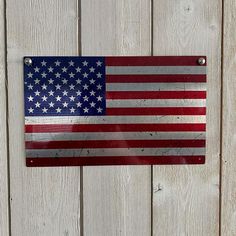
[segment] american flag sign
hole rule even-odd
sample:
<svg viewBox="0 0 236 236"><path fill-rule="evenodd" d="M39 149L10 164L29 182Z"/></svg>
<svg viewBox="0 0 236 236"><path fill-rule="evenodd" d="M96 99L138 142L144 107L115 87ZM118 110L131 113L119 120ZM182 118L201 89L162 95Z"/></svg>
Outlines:
<svg viewBox="0 0 236 236"><path fill-rule="evenodd" d="M30 57L32 64L24 64L25 133L26 157L27 166L61 166L94 165L152 164L205 164L206 128L206 63L199 63L199 56L164 57L155 56L153 57ZM201 57L204 61L207 57Z"/></svg>

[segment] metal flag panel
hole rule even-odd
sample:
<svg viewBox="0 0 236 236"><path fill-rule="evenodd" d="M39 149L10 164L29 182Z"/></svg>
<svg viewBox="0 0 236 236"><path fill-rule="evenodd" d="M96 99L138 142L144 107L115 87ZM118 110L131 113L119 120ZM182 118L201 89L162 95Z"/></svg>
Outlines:
<svg viewBox="0 0 236 236"><path fill-rule="evenodd" d="M59 166L145 164L205 164L206 130L206 56L161 56L143 57L24 57L24 64L25 136L26 156L26 166Z"/></svg>

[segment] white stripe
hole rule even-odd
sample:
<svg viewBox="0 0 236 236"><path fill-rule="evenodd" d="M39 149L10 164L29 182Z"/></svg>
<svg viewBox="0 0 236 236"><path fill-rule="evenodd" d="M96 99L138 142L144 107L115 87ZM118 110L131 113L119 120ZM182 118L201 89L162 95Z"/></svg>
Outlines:
<svg viewBox="0 0 236 236"><path fill-rule="evenodd" d="M134 74L182 74L206 74L206 66L106 66L106 74L109 75L114 75L127 74L125 75Z"/></svg>
<svg viewBox="0 0 236 236"><path fill-rule="evenodd" d="M106 91L110 92L111 91L206 91L206 83L107 83L106 86Z"/></svg>
<svg viewBox="0 0 236 236"><path fill-rule="evenodd" d="M48 150L42 149L26 150L26 156L34 158L35 157L66 157L95 156L136 156L134 155L144 156L148 155L155 156L181 155L205 155L205 148L110 148L106 149L46 149Z"/></svg>
<svg viewBox="0 0 236 236"><path fill-rule="evenodd" d="M100 116L96 117L92 116L77 116L69 117L71 116L51 117L25 117L25 124L124 124L129 123L127 124L142 123L206 123L206 116L166 116L162 115L164 116Z"/></svg>
<svg viewBox="0 0 236 236"><path fill-rule="evenodd" d="M114 100L107 99L106 105L110 108L111 107L205 107L206 105L206 100L204 99L129 99L125 100L121 99L112 99Z"/></svg>
<svg viewBox="0 0 236 236"><path fill-rule="evenodd" d="M101 133L97 132L93 133L89 132L85 132L81 133L77 132L72 132L74 133L26 133L25 136L25 141L59 141L86 140L178 140L185 139L190 140L205 139L205 132L194 132L190 133L186 132L123 132L105 133L107 132Z"/></svg>

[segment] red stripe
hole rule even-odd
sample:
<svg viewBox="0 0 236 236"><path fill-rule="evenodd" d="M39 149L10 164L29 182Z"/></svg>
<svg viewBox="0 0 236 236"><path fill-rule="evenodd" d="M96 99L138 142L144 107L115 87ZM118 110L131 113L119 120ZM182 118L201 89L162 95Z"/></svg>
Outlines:
<svg viewBox="0 0 236 236"><path fill-rule="evenodd" d="M123 116L130 115L176 115L206 115L206 108L204 107L167 107L169 108L163 107L156 107L152 108L152 107L145 108L141 108L137 107L139 108L107 108L106 111L106 115L110 116L121 115L125 115Z"/></svg>
<svg viewBox="0 0 236 236"><path fill-rule="evenodd" d="M190 83L206 82L206 75L107 75L106 78L106 82L109 83L150 83L154 82L159 83L175 83L179 82Z"/></svg>
<svg viewBox="0 0 236 236"><path fill-rule="evenodd" d="M163 148L165 147L170 148L189 147L205 147L205 140L98 140L74 141L70 140L72 141L44 141L26 142L26 148L29 149L70 149L97 148L137 148L141 147L150 148Z"/></svg>
<svg viewBox="0 0 236 236"><path fill-rule="evenodd" d="M121 56L123 57L116 56L118 57L105 57L105 62L106 66L200 66L198 63L198 59L201 57L206 59L206 57L204 56ZM206 65L207 64L203 65L206 66Z"/></svg>
<svg viewBox="0 0 236 236"><path fill-rule="evenodd" d="M106 99L206 99L206 91L124 91L126 92L122 91L117 92L106 92Z"/></svg>
<svg viewBox="0 0 236 236"><path fill-rule="evenodd" d="M183 132L181 131L192 132L205 131L207 125L203 123L195 124L197 123L183 123L179 124L78 124L73 124L69 125L61 124L57 124L53 125L49 124L37 125L25 125L25 133L39 133L62 132L130 132L134 131L143 132L147 131L153 132L157 131L164 132L164 131L169 132Z"/></svg>
<svg viewBox="0 0 236 236"><path fill-rule="evenodd" d="M205 164L205 156L119 156L107 156L105 157L81 157L75 158L77 157L55 158L26 158L26 164L28 167L32 167L55 166L78 166L87 165L85 166L94 165L137 165L160 164L164 165L171 164Z"/></svg>

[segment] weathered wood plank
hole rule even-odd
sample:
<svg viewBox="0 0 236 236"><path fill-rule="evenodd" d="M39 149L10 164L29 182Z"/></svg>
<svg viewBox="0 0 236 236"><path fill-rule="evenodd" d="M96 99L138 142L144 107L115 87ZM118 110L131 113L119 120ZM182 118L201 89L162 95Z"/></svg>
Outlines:
<svg viewBox="0 0 236 236"><path fill-rule="evenodd" d="M235 136L236 132L236 126L235 128L236 120L235 112L236 108L236 99L235 95L236 87L236 58L235 60L236 46L235 44L236 40L236 27L235 23L236 7L236 2L233 0L224 0L224 34L223 43L224 41L223 64L223 126L222 159L222 194L221 225L222 223L221 231L221 235L227 236L236 235L236 164L235 156L236 142Z"/></svg>
<svg viewBox="0 0 236 236"><path fill-rule="evenodd" d="M0 25L0 42L1 40L0 49L0 151L1 155L0 162L0 235L9 235L8 208L8 181L7 152L7 131L6 129L7 125L7 121L6 114L7 116L6 105L6 84L5 53L5 29L4 25L5 21L5 12L4 1L2 0L0 2L0 10L1 14Z"/></svg>
<svg viewBox="0 0 236 236"><path fill-rule="evenodd" d="M121 167L84 167L83 186L84 214L84 235L108 236L113 235L138 235L142 236L151 234L151 178L150 167L146 166L137 166ZM150 0L133 0L127 1L123 0L119 1L113 0L82 0L81 16L82 20L82 55L150 55Z"/></svg>
<svg viewBox="0 0 236 236"><path fill-rule="evenodd" d="M208 59L208 89L207 112L207 153L206 164L202 166L154 166L153 185L154 190L153 199L153 223L154 235L219 235L219 164L220 142L220 105L221 83L220 79L221 65L221 0L200 0L194 1L184 0L180 1L166 0L154 0L154 39L153 41L154 55L207 55Z"/></svg>
<svg viewBox="0 0 236 236"><path fill-rule="evenodd" d="M78 40L77 29L78 23L77 0L44 0L40 1L28 0L7 0L7 36L8 64L9 114L10 144L11 200L12 236L39 236L79 235L80 229L79 221L80 209L80 173L79 168L26 168L25 164L24 141L23 135L24 131L23 92L23 70L22 57L25 55L76 55L78 52Z"/></svg>

